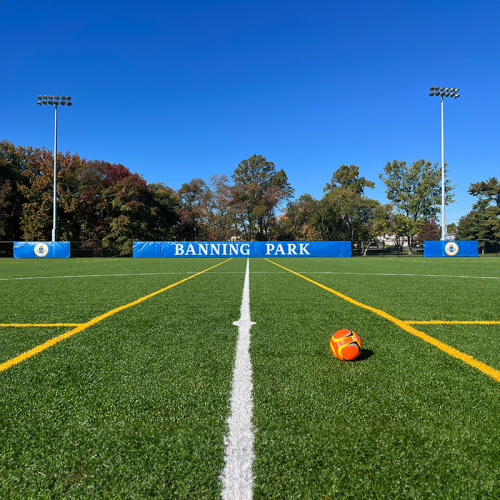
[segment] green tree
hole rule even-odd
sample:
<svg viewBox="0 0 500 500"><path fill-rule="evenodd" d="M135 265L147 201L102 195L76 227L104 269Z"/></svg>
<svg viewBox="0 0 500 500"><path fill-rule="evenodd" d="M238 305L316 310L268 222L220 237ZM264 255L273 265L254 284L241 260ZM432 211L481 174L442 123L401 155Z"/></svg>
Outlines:
<svg viewBox="0 0 500 500"><path fill-rule="evenodd" d="M394 233L396 237L396 245L402 250L404 243L404 238L411 234L411 235L415 235L418 230L418 223L409 217L400 213L395 213L393 219L393 223ZM412 251L410 247L409 249L410 253Z"/></svg>
<svg viewBox="0 0 500 500"><path fill-rule="evenodd" d="M365 254L367 247L373 238L376 231L375 216L375 209L381 204L377 201L364 196L365 187L373 188L375 184L359 175L359 167L354 165L341 165L333 174L331 181L327 183L324 189L325 194L320 204L318 223L318 229L322 234L324 239L350 240L353 244L357 244L359 252Z"/></svg>
<svg viewBox="0 0 500 500"><path fill-rule="evenodd" d="M367 212L367 216L361 233L363 237L360 242L360 245L363 255L366 255L369 245L375 243L378 245L377 237L392 233L393 223L393 219L392 204L381 204L375 200L367 200L371 203L369 212Z"/></svg>
<svg viewBox="0 0 500 500"><path fill-rule="evenodd" d="M485 181L472 183L468 191L469 193L477 198L476 202L473 206L471 212L460 219L457 230L459 239L473 240L477 240L482 243L482 251L494 250L493 249L500 234L500 183L496 177L492 177Z"/></svg>
<svg viewBox="0 0 500 500"><path fill-rule="evenodd" d="M333 204L337 206L337 212L341 214L341 218L347 231L347 237L353 244L357 244L360 252L364 253L364 247L369 244L373 234L372 227L375 223L374 216L374 209L379 206L379 202L362 195L353 190L344 187L340 187L330 192L326 195Z"/></svg>
<svg viewBox="0 0 500 500"><path fill-rule="evenodd" d="M456 223L451 223L447 225L447 234L454 233L456 233L457 229L457 227Z"/></svg>
<svg viewBox="0 0 500 500"><path fill-rule="evenodd" d="M440 210L441 202L441 171L437 163L433 165L429 162L422 159L408 165L403 161L388 162L384 168L384 173L379 176L386 186L386 196L393 204L398 213L409 219L404 224L411 252L414 237L418 230L419 222L426 219L435 219ZM450 181L446 179L445 188L445 200L446 204L453 202L452 187Z"/></svg>
<svg viewBox="0 0 500 500"><path fill-rule="evenodd" d="M394 219L393 206L390 204L383 204L375 207L374 214L374 223L373 227L374 233L374 237L378 236L382 236L394 233Z"/></svg>
<svg viewBox="0 0 500 500"><path fill-rule="evenodd" d="M363 195L365 187L373 188L375 187L375 183L359 176L359 167L355 165L348 166L343 164L334 173L330 182L331 183L327 183L323 191L325 192L329 192L339 188L346 188L358 194Z"/></svg>
<svg viewBox="0 0 500 500"><path fill-rule="evenodd" d="M166 240L170 240L174 238L178 227L180 223L180 218L179 214L180 208L180 200L178 194L171 188L162 183L152 183L147 186L150 194L150 212L151 210L150 223L148 229L148 238L157 241Z"/></svg>
<svg viewBox="0 0 500 500"><path fill-rule="evenodd" d="M180 216L180 224L178 228L178 235L179 239L194 241L206 239L207 234L206 225L206 209L205 205L207 186L205 181L200 178L196 178L183 184L178 192L179 197L181 201Z"/></svg>
<svg viewBox="0 0 500 500"><path fill-rule="evenodd" d="M319 202L306 192L296 200L290 201L287 205L285 211L279 220L278 224L279 228L275 237L280 240L317 240L321 239L321 235L316 227L318 208Z"/></svg>
<svg viewBox="0 0 500 500"><path fill-rule="evenodd" d="M277 221L276 212L280 206L293 196L294 189L290 186L286 173L282 170L276 171L274 163L268 162L263 155L254 155L239 164L232 175L234 182L234 194L233 201L237 215L239 227L244 238L248 240L268 240L272 227Z"/></svg>

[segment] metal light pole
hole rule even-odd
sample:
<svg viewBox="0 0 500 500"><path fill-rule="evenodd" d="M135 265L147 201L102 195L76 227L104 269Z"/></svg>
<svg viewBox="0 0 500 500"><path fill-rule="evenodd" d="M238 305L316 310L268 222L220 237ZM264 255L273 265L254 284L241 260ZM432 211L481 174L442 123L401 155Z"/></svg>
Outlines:
<svg viewBox="0 0 500 500"><path fill-rule="evenodd" d="M430 87L430 96L441 96L441 145L442 143L441 152L442 187L442 206L441 211L442 219L441 240L446 240L447 230L445 214L445 180L444 157L444 104L443 106L444 97L450 97L459 98L459 89L444 87Z"/></svg>
<svg viewBox="0 0 500 500"><path fill-rule="evenodd" d="M57 110L58 108L58 104L72 106L71 97L67 96L56 96L38 95L37 98L38 99L37 104L41 106L49 104L55 106L55 123L54 146L54 167L53 196L53 219L52 242L55 242L57 237L57 229L56 231L57 223Z"/></svg>

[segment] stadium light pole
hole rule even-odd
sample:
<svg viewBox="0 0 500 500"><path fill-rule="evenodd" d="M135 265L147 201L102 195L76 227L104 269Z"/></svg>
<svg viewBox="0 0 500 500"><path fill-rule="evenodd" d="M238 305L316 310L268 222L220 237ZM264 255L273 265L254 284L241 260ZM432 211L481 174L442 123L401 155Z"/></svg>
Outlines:
<svg viewBox="0 0 500 500"><path fill-rule="evenodd" d="M63 105L72 106L71 96L67 96L37 95L37 104L41 106L49 104L55 106L55 122L54 145L54 153L53 196L53 219L52 242L55 242L57 237L57 110L59 104Z"/></svg>
<svg viewBox="0 0 500 500"><path fill-rule="evenodd" d="M430 96L441 96L441 163L442 183L441 181L442 201L441 215L442 221L441 240L446 240L447 231L445 213L445 180L444 157L444 97L454 97L455 99L459 97L459 89L446 87L430 87Z"/></svg>

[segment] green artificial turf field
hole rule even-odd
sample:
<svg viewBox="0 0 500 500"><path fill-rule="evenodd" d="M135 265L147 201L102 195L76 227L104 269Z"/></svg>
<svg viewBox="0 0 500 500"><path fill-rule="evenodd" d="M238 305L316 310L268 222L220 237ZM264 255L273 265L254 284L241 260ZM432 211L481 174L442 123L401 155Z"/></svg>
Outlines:
<svg viewBox="0 0 500 500"><path fill-rule="evenodd" d="M499 409L500 352L499 348L500 258L387 258L316 259L312 258L249 259L251 345L254 445L253 498L395 498L498 498L500 456ZM0 498L220 498L238 327L247 259L136 259L0 260ZM339 362L328 349L331 335L342 327L356 331L363 341L363 353L355 362Z"/></svg>

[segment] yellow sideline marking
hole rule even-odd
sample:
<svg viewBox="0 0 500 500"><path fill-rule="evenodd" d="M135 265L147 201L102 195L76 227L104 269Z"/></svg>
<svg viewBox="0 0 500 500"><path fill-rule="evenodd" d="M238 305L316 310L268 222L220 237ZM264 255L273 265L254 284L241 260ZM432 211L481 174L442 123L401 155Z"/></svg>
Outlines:
<svg viewBox="0 0 500 500"><path fill-rule="evenodd" d="M500 381L500 371L484 363L477 360L471 356L464 353L414 328L406 322L396 318L383 311L357 301L320 283L313 280L305 276L278 264L266 258L265 260L320 287L357 306L370 311L390 321L409 333L418 337L450 355L461 360L493 378L497 381Z"/></svg>
<svg viewBox="0 0 500 500"><path fill-rule="evenodd" d="M225 263L233 259L228 259L218 264L210 267L200 272L194 274L188 277L127 304L116 308L96 317L85 323L80 324L75 328L67 332L53 338L39 345L34 348L19 355L7 361L0 364L0 372L5 370L39 353L65 339L88 328L93 325L121 311L136 305L146 300L193 278L200 275Z"/></svg>
<svg viewBox="0 0 500 500"><path fill-rule="evenodd" d="M44 324L39 323L35 324L25 323L26 324L12 323L11 324L5 323L0 323L0 327L69 327L78 326L82 324L80 323L64 323Z"/></svg>
<svg viewBox="0 0 500 500"><path fill-rule="evenodd" d="M500 325L500 321L450 321L432 320L427 321L406 321L405 323L409 325L413 324L432 325L444 325L452 324L475 325Z"/></svg>

